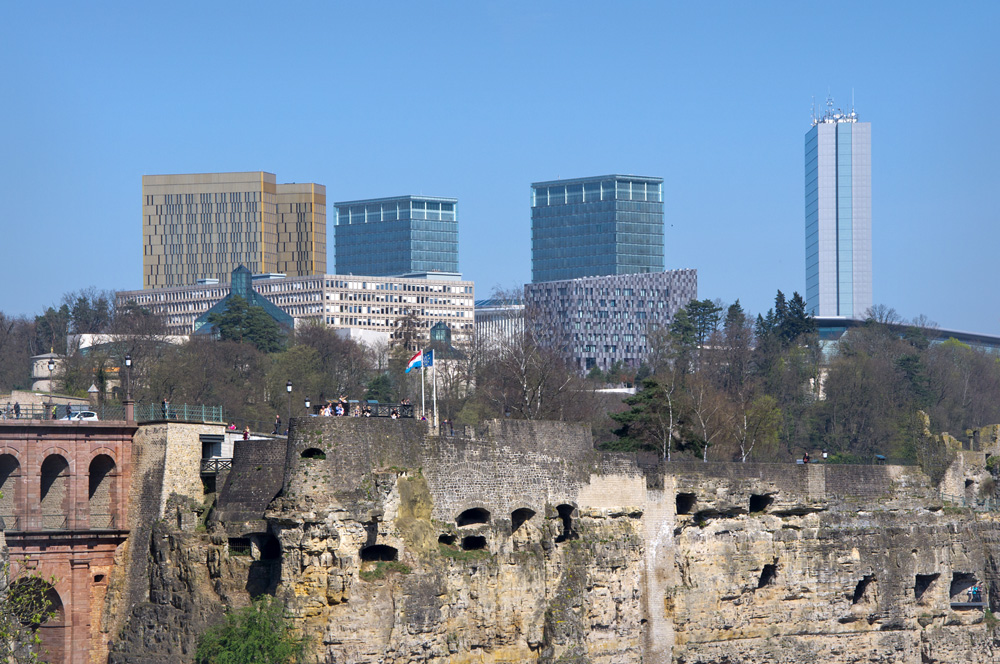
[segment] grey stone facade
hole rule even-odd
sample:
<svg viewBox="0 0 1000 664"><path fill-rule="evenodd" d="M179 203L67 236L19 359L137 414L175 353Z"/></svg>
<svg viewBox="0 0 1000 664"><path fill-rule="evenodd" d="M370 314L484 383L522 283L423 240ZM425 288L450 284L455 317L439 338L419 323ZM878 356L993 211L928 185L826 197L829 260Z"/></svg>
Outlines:
<svg viewBox="0 0 1000 664"><path fill-rule="evenodd" d="M607 371L616 361L633 368L644 361L648 352L647 331L658 326L668 326L678 310L697 297L697 271L692 268L655 273L617 275L527 284L525 288L525 302L529 315L553 344L562 349L569 360L582 371L588 371L595 366Z"/></svg>

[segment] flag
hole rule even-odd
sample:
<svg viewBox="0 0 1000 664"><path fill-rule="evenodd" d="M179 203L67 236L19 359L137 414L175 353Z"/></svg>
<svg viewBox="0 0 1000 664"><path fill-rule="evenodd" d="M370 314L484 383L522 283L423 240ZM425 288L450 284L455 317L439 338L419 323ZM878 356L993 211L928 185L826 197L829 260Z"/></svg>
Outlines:
<svg viewBox="0 0 1000 664"><path fill-rule="evenodd" d="M426 368L432 367L434 363L434 353L433 349L423 350L422 366Z"/></svg>
<svg viewBox="0 0 1000 664"><path fill-rule="evenodd" d="M411 369L418 368L422 367L422 353L418 352L410 359L408 363L406 368L405 373L409 373Z"/></svg>

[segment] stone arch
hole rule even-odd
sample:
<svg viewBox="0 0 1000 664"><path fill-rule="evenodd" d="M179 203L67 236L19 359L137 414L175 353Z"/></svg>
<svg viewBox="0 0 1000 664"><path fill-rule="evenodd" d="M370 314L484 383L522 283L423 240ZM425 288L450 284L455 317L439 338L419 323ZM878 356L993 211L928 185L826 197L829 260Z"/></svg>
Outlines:
<svg viewBox="0 0 1000 664"><path fill-rule="evenodd" d="M556 506L556 517L560 520L562 525L561 532L555 539L557 543L576 538L577 534L574 522L574 516L578 514L575 505L571 503L563 503Z"/></svg>
<svg viewBox="0 0 1000 664"><path fill-rule="evenodd" d="M51 454L46 457L41 465L40 472L40 504L43 529L64 529L68 527L68 517L72 500L70 488L70 468L69 463L65 457L59 454Z"/></svg>
<svg viewBox="0 0 1000 664"><path fill-rule="evenodd" d="M39 657L39 661L61 664L67 660L66 628L65 609L59 593L52 585L46 582L40 576L30 575L14 582L11 586L11 594L23 592L33 597L43 596L46 602L45 611L50 616L40 623L22 622L24 626L37 630L40 643L32 649Z"/></svg>
<svg viewBox="0 0 1000 664"><path fill-rule="evenodd" d="M520 527L536 515L536 511L528 507L519 507L511 512L511 519L512 533L517 532Z"/></svg>
<svg viewBox="0 0 1000 664"><path fill-rule="evenodd" d="M491 512L485 508L477 506L478 507L471 507L462 511L456 518L456 525L460 527L472 525L479 525L488 524L491 518Z"/></svg>
<svg viewBox="0 0 1000 664"><path fill-rule="evenodd" d="M22 491L21 478L21 467L17 458L13 454L5 453L0 455L0 499L0 516L3 520L3 529L8 530L19 530L17 510L17 500Z"/></svg>
<svg viewBox="0 0 1000 664"><path fill-rule="evenodd" d="M113 458L106 454L98 454L92 460L89 467L88 506L90 527L94 529L108 529L116 527L115 520L115 506L118 478L117 467Z"/></svg>

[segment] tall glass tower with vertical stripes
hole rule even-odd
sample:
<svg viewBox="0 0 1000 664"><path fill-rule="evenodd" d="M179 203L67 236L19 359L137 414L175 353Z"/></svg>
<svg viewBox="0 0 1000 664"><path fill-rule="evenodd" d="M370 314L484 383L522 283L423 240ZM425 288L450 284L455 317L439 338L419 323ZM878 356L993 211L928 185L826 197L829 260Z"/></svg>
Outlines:
<svg viewBox="0 0 1000 664"><path fill-rule="evenodd" d="M821 117L814 117L812 126L805 136L806 297L808 313L817 316L861 319L872 305L871 218L871 124L859 122L853 109L849 112L833 111L833 99L827 99L827 111Z"/></svg>

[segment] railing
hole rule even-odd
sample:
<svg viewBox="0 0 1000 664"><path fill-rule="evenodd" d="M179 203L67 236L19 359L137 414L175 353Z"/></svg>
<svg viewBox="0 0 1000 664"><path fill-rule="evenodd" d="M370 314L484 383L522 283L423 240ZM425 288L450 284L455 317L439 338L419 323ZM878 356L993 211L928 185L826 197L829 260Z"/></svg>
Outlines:
<svg viewBox="0 0 1000 664"><path fill-rule="evenodd" d="M972 498L964 496L958 496L946 494L941 494L942 501L958 507L963 507L979 511L1000 511L1000 500L994 497Z"/></svg>
<svg viewBox="0 0 1000 664"><path fill-rule="evenodd" d="M13 420L64 420L69 412L75 415L81 412L94 412L99 420L125 420L125 406L120 403L102 403L95 406L80 404L71 404L68 411L66 404L31 404L21 405L16 413L12 406L8 409L4 406L0 406L0 419ZM136 422L143 422L169 420L184 422L224 422L224 412L222 406L215 406L192 404L169 404L165 409L162 404L151 403L147 404L136 403L134 407L134 417Z"/></svg>
<svg viewBox="0 0 1000 664"><path fill-rule="evenodd" d="M14 531L19 530L20 520L18 516L13 514L0 514L0 520L2 520L2 525L4 530L9 530Z"/></svg>
<svg viewBox="0 0 1000 664"><path fill-rule="evenodd" d="M66 530L68 519L66 513L60 513L46 514L42 513L42 529L47 530Z"/></svg>
<svg viewBox="0 0 1000 664"><path fill-rule="evenodd" d="M227 471L232 469L232 458L214 458L210 459L201 459L201 475L216 475L222 471Z"/></svg>
<svg viewBox="0 0 1000 664"><path fill-rule="evenodd" d="M108 514L90 513L90 529L111 529L115 528L115 514Z"/></svg>

